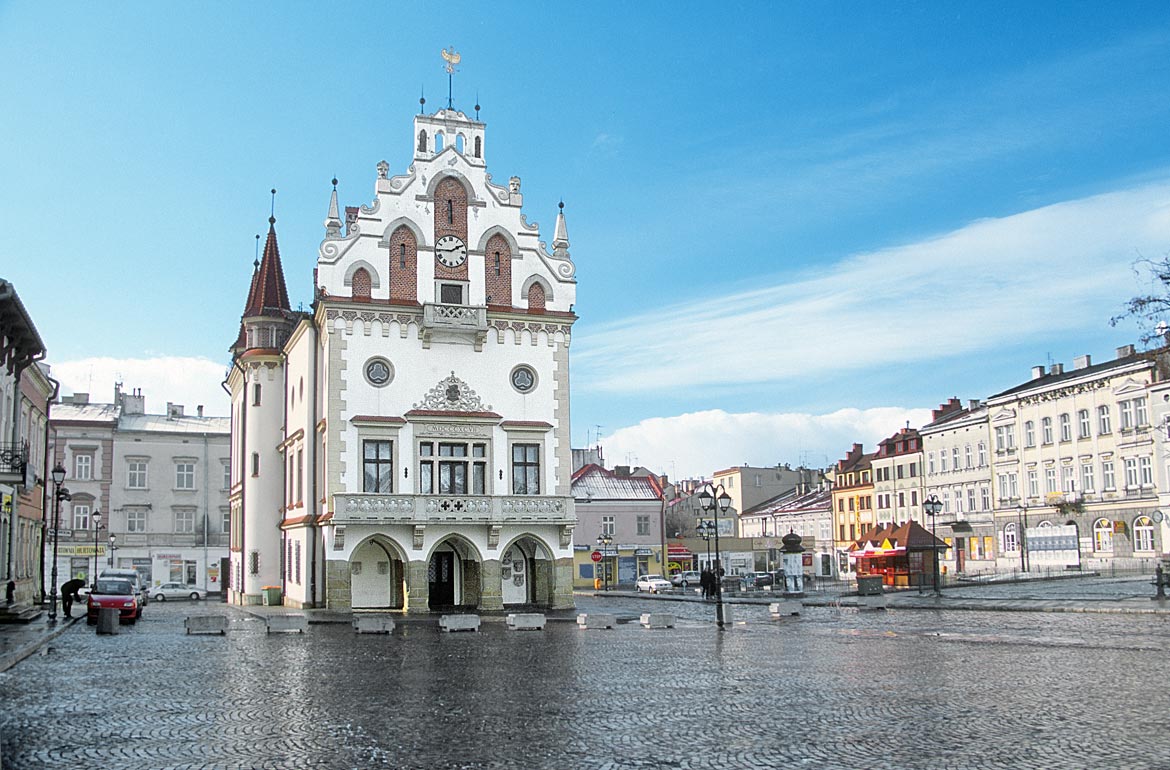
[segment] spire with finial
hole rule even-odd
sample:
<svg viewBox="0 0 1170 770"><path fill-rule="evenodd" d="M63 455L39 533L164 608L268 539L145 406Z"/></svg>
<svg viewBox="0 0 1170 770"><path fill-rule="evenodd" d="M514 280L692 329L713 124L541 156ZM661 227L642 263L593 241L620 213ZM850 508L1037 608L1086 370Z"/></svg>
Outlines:
<svg viewBox="0 0 1170 770"><path fill-rule="evenodd" d="M425 88L420 86L420 97L419 101L420 107L420 114L424 114L426 101L425 98Z"/></svg>
<svg viewBox="0 0 1170 770"><path fill-rule="evenodd" d="M564 213L564 203L563 200L558 203L559 210L556 221L553 240L554 255L563 258L569 258L569 241L567 233L567 228Z"/></svg>
<svg viewBox="0 0 1170 770"><path fill-rule="evenodd" d="M337 186L338 181L335 176L332 180L333 189L331 195L327 217L324 223L326 230L326 237L340 237L342 224L339 213Z"/></svg>
<svg viewBox="0 0 1170 770"><path fill-rule="evenodd" d="M478 90L476 96L476 103L474 106L475 114L475 118L477 122L479 119L479 114L481 107L479 101Z"/></svg>

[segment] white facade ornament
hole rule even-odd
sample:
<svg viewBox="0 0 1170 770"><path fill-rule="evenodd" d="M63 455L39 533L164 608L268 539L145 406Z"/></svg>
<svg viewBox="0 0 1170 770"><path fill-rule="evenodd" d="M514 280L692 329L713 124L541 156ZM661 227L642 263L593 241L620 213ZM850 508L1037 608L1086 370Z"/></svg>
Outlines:
<svg viewBox="0 0 1170 770"><path fill-rule="evenodd" d="M463 381L452 371L450 375L439 382L426 394L422 401L414 404L412 409L421 410L482 412L491 411L491 406L483 404L481 398Z"/></svg>
<svg viewBox="0 0 1170 770"><path fill-rule="evenodd" d="M388 175L389 165L387 161L381 159L376 166L378 179L386 179Z"/></svg>

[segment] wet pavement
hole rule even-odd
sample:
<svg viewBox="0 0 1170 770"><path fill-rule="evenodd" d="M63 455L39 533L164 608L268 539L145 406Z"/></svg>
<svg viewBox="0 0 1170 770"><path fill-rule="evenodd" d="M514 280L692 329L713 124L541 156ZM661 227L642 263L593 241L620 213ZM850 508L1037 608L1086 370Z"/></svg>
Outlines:
<svg viewBox="0 0 1170 770"><path fill-rule="evenodd" d="M649 609L676 614L675 629L649 630L627 621L610 630L581 630L570 620L550 622L544 632L508 631L500 618L485 618L480 633L443 634L431 619L402 621L392 635L354 635L345 615L308 612L314 621L306 634L266 634L262 614L275 608L241 609L213 603L152 603L137 626L123 626L117 636L102 636L78 622L0 675L0 755L3 768L724 768L1168 768L1170 734L1160 726L1170 706L1163 669L1170 646L1170 615L1139 612L987 612L949 609L952 602L1121 604L1153 605L1147 580L1081 581L1080 587L1024 585L952 589L940 610L926 606L934 597L900 594L922 606L864 612L831 595L799 617L771 620L765 596L731 606L735 624L722 634L714 628L712 604L618 594L577 597L578 610L613 612L628 620ZM230 619L227 636L185 635L183 621L189 614L221 613Z"/></svg>

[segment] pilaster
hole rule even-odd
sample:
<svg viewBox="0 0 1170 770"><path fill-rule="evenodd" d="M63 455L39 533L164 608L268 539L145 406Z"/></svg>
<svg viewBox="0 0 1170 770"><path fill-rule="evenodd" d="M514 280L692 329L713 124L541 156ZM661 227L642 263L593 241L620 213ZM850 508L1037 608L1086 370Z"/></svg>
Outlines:
<svg viewBox="0 0 1170 770"><path fill-rule="evenodd" d="M427 567L427 561L409 561L407 576L407 585L408 597L406 609L408 614L425 614L429 612L429 591Z"/></svg>
<svg viewBox="0 0 1170 770"><path fill-rule="evenodd" d="M556 559L555 577L551 599L550 608L555 610L562 609L572 609L574 606L572 590L573 561L572 557Z"/></svg>
<svg viewBox="0 0 1170 770"><path fill-rule="evenodd" d="M480 575L480 584L481 588L479 606L483 611L498 611L503 609L502 596L500 563L498 559L484 561L481 566Z"/></svg>

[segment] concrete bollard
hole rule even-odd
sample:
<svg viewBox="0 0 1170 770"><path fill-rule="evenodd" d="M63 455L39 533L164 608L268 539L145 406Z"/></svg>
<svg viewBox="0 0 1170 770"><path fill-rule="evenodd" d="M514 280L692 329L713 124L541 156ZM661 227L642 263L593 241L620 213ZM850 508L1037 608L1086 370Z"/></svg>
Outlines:
<svg viewBox="0 0 1170 770"><path fill-rule="evenodd" d="M616 615L607 613L582 613L577 616L577 623L580 629L607 629L612 628L617 625Z"/></svg>
<svg viewBox="0 0 1170 770"><path fill-rule="evenodd" d="M228 619L225 615L201 615L199 616L190 616L185 619L185 628L187 634L212 633L217 633L221 635L226 635Z"/></svg>
<svg viewBox="0 0 1170 770"><path fill-rule="evenodd" d="M103 607L98 609L98 620L96 634L116 634L119 632L120 610L116 608L107 608Z"/></svg>
<svg viewBox="0 0 1170 770"><path fill-rule="evenodd" d="M508 615L506 619L507 627L511 630L544 630L546 623L546 618L544 614L540 613L513 613Z"/></svg>
<svg viewBox="0 0 1170 770"><path fill-rule="evenodd" d="M266 624L266 633L277 632L294 632L303 633L307 631L308 625L307 617L303 614L299 613L287 613L285 614L274 614L265 616Z"/></svg>
<svg viewBox="0 0 1170 770"><path fill-rule="evenodd" d="M777 602L769 604L769 610L772 618L777 619L787 616L799 616L802 610L802 602L798 599L787 598Z"/></svg>
<svg viewBox="0 0 1170 770"><path fill-rule="evenodd" d="M640 617L640 623L643 628L653 629L674 628L674 615L667 613L642 613Z"/></svg>
<svg viewBox="0 0 1170 770"><path fill-rule="evenodd" d="M476 614L457 614L453 615L442 615L439 623L441 631L452 632L465 631L478 632L480 629L480 616Z"/></svg>
<svg viewBox="0 0 1170 770"><path fill-rule="evenodd" d="M352 625L355 633L362 634L387 634L392 633L396 625L393 617L389 615L375 614L354 614Z"/></svg>

